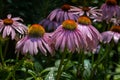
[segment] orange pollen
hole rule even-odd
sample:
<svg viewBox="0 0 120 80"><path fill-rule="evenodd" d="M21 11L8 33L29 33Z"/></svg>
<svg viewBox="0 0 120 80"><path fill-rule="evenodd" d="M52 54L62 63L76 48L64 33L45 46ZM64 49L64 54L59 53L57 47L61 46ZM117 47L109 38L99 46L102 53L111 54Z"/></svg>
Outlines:
<svg viewBox="0 0 120 80"><path fill-rule="evenodd" d="M71 8L70 5L66 4L62 6L61 9L65 11L67 11Z"/></svg>
<svg viewBox="0 0 120 80"><path fill-rule="evenodd" d="M73 20L65 20L62 24L63 28L69 30L75 30L77 26L76 22Z"/></svg>
<svg viewBox="0 0 120 80"><path fill-rule="evenodd" d="M87 25L91 24L91 21L88 17L84 16L80 16L78 19L78 23L81 24Z"/></svg>
<svg viewBox="0 0 120 80"><path fill-rule="evenodd" d="M90 8L88 7L83 7L82 10L86 12L90 10Z"/></svg>
<svg viewBox="0 0 120 80"><path fill-rule="evenodd" d="M120 33L120 26L112 26L110 30L111 31Z"/></svg>
<svg viewBox="0 0 120 80"><path fill-rule="evenodd" d="M5 25L12 25L13 24L13 20L11 19L4 19L3 22Z"/></svg>
<svg viewBox="0 0 120 80"><path fill-rule="evenodd" d="M106 4L109 5L116 5L117 3L117 1L115 0L106 0Z"/></svg>
<svg viewBox="0 0 120 80"><path fill-rule="evenodd" d="M30 26L28 30L28 35L32 37L42 37L44 35L45 31L45 29L43 28L44 27L39 24L34 24Z"/></svg>

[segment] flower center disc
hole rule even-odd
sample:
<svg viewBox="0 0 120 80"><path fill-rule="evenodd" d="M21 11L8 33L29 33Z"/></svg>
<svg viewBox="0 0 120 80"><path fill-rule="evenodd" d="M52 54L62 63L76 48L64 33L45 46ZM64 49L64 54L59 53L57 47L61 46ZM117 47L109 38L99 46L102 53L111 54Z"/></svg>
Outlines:
<svg viewBox="0 0 120 80"><path fill-rule="evenodd" d="M11 19L4 19L3 22L5 25L12 25L13 24L13 20Z"/></svg>
<svg viewBox="0 0 120 80"><path fill-rule="evenodd" d="M86 12L90 10L90 8L88 7L83 7L82 10Z"/></svg>
<svg viewBox="0 0 120 80"><path fill-rule="evenodd" d="M65 11L68 11L70 9L70 5L66 4L62 6L61 9Z"/></svg>
<svg viewBox="0 0 120 80"><path fill-rule="evenodd" d="M120 26L112 26L110 30L114 32L116 32L120 33Z"/></svg>
<svg viewBox="0 0 120 80"><path fill-rule="evenodd" d="M78 19L78 23L82 24L87 25L91 24L91 21L88 17L84 16L80 16Z"/></svg>
<svg viewBox="0 0 120 80"><path fill-rule="evenodd" d="M65 20L62 24L64 29L70 30L74 30L77 26L76 22L73 20Z"/></svg>
<svg viewBox="0 0 120 80"><path fill-rule="evenodd" d="M106 4L109 5L116 5L117 3L117 1L115 0L106 0Z"/></svg>
<svg viewBox="0 0 120 80"><path fill-rule="evenodd" d="M37 24L33 24L33 26L32 24L28 30L28 32L29 36L34 37L42 37L44 35L45 31L43 27L41 25Z"/></svg>

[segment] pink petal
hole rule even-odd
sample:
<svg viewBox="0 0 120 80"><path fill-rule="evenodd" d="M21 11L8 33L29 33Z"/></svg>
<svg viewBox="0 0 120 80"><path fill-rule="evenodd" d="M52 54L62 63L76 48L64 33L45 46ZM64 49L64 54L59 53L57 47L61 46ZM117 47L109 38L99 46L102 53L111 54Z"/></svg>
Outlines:
<svg viewBox="0 0 120 80"><path fill-rule="evenodd" d="M17 20L23 21L23 19L19 17L15 17L11 19L14 21L19 21Z"/></svg>
<svg viewBox="0 0 120 80"><path fill-rule="evenodd" d="M41 52L46 56L48 55L46 54L47 52L43 46L41 38L39 41L38 39L38 46Z"/></svg>
<svg viewBox="0 0 120 80"><path fill-rule="evenodd" d="M7 18L10 19L12 15L10 13L9 15L8 13Z"/></svg>
<svg viewBox="0 0 120 80"><path fill-rule="evenodd" d="M36 54L38 53L37 45L37 42L35 40L33 43L34 50L33 48L34 54Z"/></svg>

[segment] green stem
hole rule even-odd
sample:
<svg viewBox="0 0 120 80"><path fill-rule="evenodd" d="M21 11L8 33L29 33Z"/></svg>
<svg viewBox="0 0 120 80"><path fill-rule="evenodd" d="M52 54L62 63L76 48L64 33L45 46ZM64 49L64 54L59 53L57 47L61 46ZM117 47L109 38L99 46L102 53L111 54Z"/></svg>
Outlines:
<svg viewBox="0 0 120 80"><path fill-rule="evenodd" d="M106 45L105 54L104 53L103 57L101 57L96 60L95 64L92 68L90 79L93 79L94 75L93 75L95 70L98 66L105 58L107 56L111 49L110 45L108 45L110 44ZM99 55L100 55L100 54L99 53Z"/></svg>
<svg viewBox="0 0 120 80"><path fill-rule="evenodd" d="M90 76L90 79L92 79L92 77L94 74L93 66L94 64L94 54L92 54L92 68Z"/></svg>
<svg viewBox="0 0 120 80"><path fill-rule="evenodd" d="M6 64L5 64L3 55L2 50L2 45L0 45L0 55L3 66L6 66Z"/></svg>
<svg viewBox="0 0 120 80"><path fill-rule="evenodd" d="M9 38L6 42L5 48L4 51L4 57L5 57L7 52L9 43Z"/></svg>
<svg viewBox="0 0 120 80"><path fill-rule="evenodd" d="M84 66L84 60L85 58L84 53L81 49L81 52L79 54L78 61L77 74L79 78L79 80L83 80L83 76Z"/></svg>
<svg viewBox="0 0 120 80"><path fill-rule="evenodd" d="M66 50L65 53L62 54L62 56L58 70L56 80L60 80L60 78L62 71L62 65L63 65L66 54Z"/></svg>
<svg viewBox="0 0 120 80"><path fill-rule="evenodd" d="M26 80L28 71L28 68L26 68L26 72L24 73L26 73L24 79L25 80Z"/></svg>
<svg viewBox="0 0 120 80"><path fill-rule="evenodd" d="M11 77L15 77L13 76L15 73L16 70L19 68L20 65L23 63L23 60L22 60L16 63L12 69L12 71L8 74L7 78L5 80L10 80L11 79ZM13 79L15 79L13 78Z"/></svg>
<svg viewBox="0 0 120 80"><path fill-rule="evenodd" d="M63 67L63 71L65 69L67 64L70 60L72 56L72 52L71 54L70 52L66 62Z"/></svg>

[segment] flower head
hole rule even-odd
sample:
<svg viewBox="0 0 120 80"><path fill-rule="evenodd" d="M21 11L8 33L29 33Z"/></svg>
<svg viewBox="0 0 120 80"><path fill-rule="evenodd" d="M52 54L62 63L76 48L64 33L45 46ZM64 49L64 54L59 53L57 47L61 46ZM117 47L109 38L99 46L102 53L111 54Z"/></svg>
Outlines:
<svg viewBox="0 0 120 80"><path fill-rule="evenodd" d="M112 39L113 39L115 43L119 43L118 42L120 38L120 26L112 26L110 30L111 31L106 31L102 33L103 41L105 43L110 43Z"/></svg>
<svg viewBox="0 0 120 80"><path fill-rule="evenodd" d="M78 23L80 24L89 25L91 24L91 21L88 17L84 16L80 16L78 19Z"/></svg>
<svg viewBox="0 0 120 80"><path fill-rule="evenodd" d="M114 6L112 5L117 5L117 1L115 0L106 0L106 4L109 5Z"/></svg>
<svg viewBox="0 0 120 80"><path fill-rule="evenodd" d="M43 20L39 23L42 24L44 26L47 31L54 31L64 20L68 20L69 19L77 21L78 17L78 15L72 13L74 12L70 11L73 7L73 6L66 4L65 4L60 8L58 8L52 11L47 17L48 18Z"/></svg>
<svg viewBox="0 0 120 80"><path fill-rule="evenodd" d="M22 52L23 54L27 54L28 53L32 55L36 54L35 55L39 52L39 51L45 55L47 55L47 51L48 52L52 55L53 51L50 45L52 44L50 44L51 40L47 33L45 33L45 31L43 27L41 25L37 24L33 24L33 26L32 24L28 30L28 35L27 35L19 41L18 41L16 45L16 49L18 52Z"/></svg>
<svg viewBox="0 0 120 80"><path fill-rule="evenodd" d="M64 50L66 49L73 53L74 51L78 51L79 53L80 50L85 48L86 44L85 39L84 41L84 37L80 30L79 31L78 26L76 22L72 20L65 20L54 32L53 31L52 38L55 43L55 48L56 50L60 50L62 52L66 51Z"/></svg>
<svg viewBox="0 0 120 80"><path fill-rule="evenodd" d="M64 29L73 30L77 27L77 25L75 21L71 20L66 20L61 24L64 26L62 26Z"/></svg>
<svg viewBox="0 0 120 80"><path fill-rule="evenodd" d="M75 7L72 9L70 10L74 12L74 14L78 14L80 16L87 16L91 18L92 19L96 19L97 17L101 17L102 15L101 10L99 9L96 8L98 7L86 7L78 6L80 7Z"/></svg>
<svg viewBox="0 0 120 80"><path fill-rule="evenodd" d="M97 29L91 25L91 21L88 17L84 16L80 16L82 17L79 17L78 22L79 23L78 27L80 31L84 34L85 39L87 43L86 51L87 50L92 51L96 50L97 47L99 42L103 40L102 39L101 35Z"/></svg>
<svg viewBox="0 0 120 80"><path fill-rule="evenodd" d="M1 33L3 38L5 38L7 36L11 36L11 39L15 39L17 33L23 35L27 33L27 27L21 23L17 21L20 20L22 21L22 19L18 17L11 18L11 14L8 14L6 19L2 19L4 20L0 19L0 33Z"/></svg>
<svg viewBox="0 0 120 80"><path fill-rule="evenodd" d="M38 24L33 24L35 25L31 25L33 26L29 28L28 31L28 35L32 37L42 37L44 35L45 31L43 27ZM39 28L39 26L40 26L40 27Z"/></svg>
<svg viewBox="0 0 120 80"><path fill-rule="evenodd" d="M109 21L111 18L116 17L120 18L120 8L117 4L117 1L115 0L106 0L106 1L101 7L102 13L103 15L102 20L104 20Z"/></svg>
<svg viewBox="0 0 120 80"><path fill-rule="evenodd" d="M46 32L52 32L57 29L57 28L60 24L60 22L52 21L48 19L43 19L39 24L43 25L45 29Z"/></svg>

